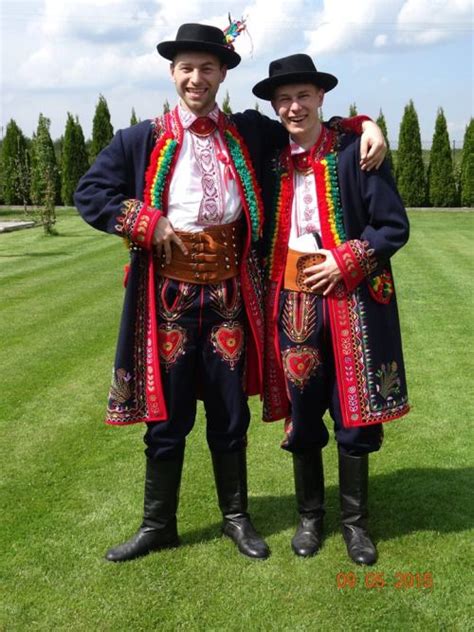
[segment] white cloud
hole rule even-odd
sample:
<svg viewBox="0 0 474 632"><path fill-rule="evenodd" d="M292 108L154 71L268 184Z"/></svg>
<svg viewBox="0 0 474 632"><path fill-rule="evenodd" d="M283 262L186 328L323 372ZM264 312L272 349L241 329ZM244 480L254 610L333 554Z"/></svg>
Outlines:
<svg viewBox="0 0 474 632"><path fill-rule="evenodd" d="M472 5L471 0L406 0L398 15L398 22L397 43L405 45L428 45L453 38L464 32L472 26Z"/></svg>
<svg viewBox="0 0 474 632"><path fill-rule="evenodd" d="M224 4L206 0L172 0L172 12L168 1L158 0L38 0L31 3L36 7L25 27L28 35L22 50L10 43L4 66L4 81L7 86L28 86L34 89L77 88L99 85L106 86L122 81L132 85L144 83L148 77L165 77L168 68L161 62L155 50L157 41L174 37L179 24L186 21L198 21L226 26L228 9L235 17L247 16L248 34L240 35L235 45L246 65L267 64L270 59L303 50L313 55L350 50L354 52L385 52L402 47L425 46L449 39L469 29L471 0L321 0L270 0L248 0L246 5L236 0L228 0L222 13L213 15L208 11Z"/></svg>
<svg viewBox="0 0 474 632"><path fill-rule="evenodd" d="M271 0L271 4L266 0L255 0L244 8L242 13L247 19L248 30L253 46L253 53L257 56L263 55L268 59L271 52L282 48L282 41L287 47L290 42L294 42L293 52L300 49L302 45L301 38L303 23L302 19L308 11L308 3L303 0ZM236 49L243 52L245 48L249 48L249 40L243 33L236 42Z"/></svg>
<svg viewBox="0 0 474 632"><path fill-rule="evenodd" d="M143 29L143 25L150 19L154 11L150 12L155 6L142 0L76 0L72 2L64 2L64 0L45 0L44 14L41 26L43 34L47 37L70 37L93 42L117 42L129 40Z"/></svg>
<svg viewBox="0 0 474 632"><path fill-rule="evenodd" d="M177 29L181 23L193 21L227 26L227 13L218 16L206 15L206 0L190 3L186 0L174 0L172 12L168 3L145 0L77 0L66 2L62 0L38 0L37 4L42 8L27 26L30 37L36 44L18 64L12 65L7 80L8 84L27 86L35 90L52 90L60 88L79 89L98 86L102 89L125 81L131 85L142 84L168 76L168 63L164 64L156 51L156 44L162 40L175 38ZM284 0L277 0L281 6L279 17L283 14ZM296 0L289 0L290 4L295 4Z"/></svg>
<svg viewBox="0 0 474 632"><path fill-rule="evenodd" d="M315 54L353 50L363 51L431 45L443 40L449 40L469 31L472 26L472 15L471 0L386 0L382 2L375 0L324 0L323 9L315 14L312 23L305 33L308 43L308 53Z"/></svg>
<svg viewBox="0 0 474 632"><path fill-rule="evenodd" d="M388 42L388 38L386 34L378 34L374 39L374 47L377 48L382 48L386 46Z"/></svg>

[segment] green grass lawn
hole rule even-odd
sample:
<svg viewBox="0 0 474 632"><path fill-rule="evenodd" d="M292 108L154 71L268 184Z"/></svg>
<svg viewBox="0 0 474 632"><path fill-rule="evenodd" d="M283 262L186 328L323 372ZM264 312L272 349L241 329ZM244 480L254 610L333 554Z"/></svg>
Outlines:
<svg viewBox="0 0 474 632"><path fill-rule="evenodd" d="M339 530L335 443L332 439L324 454L327 486L327 537L320 555L308 560L296 558L289 546L297 519L294 505L291 458L279 448L283 425L260 423L260 402L254 399L248 452L250 505L255 524L268 541L273 553L267 562L253 562L240 555L229 540L219 537L220 522L209 454L205 443L202 408L188 442L178 519L183 546L123 565L108 564L102 557L107 548L134 533L141 518L144 461L141 426L114 428L102 424L122 300L122 267L128 256L119 239L92 230L71 211L59 211L58 237L44 237L41 227L0 235L0 326L2 346L0 415L2 423L2 606L0 630L146 631L151 630L472 630L472 459L472 259L473 213L411 212L412 232L409 244L394 258L412 408L409 417L386 425L384 448L371 458L371 530L381 555L376 566L366 570L349 562ZM354 579L356 586L337 589L337 577ZM425 572L431 574L433 589L422 587Z"/></svg>

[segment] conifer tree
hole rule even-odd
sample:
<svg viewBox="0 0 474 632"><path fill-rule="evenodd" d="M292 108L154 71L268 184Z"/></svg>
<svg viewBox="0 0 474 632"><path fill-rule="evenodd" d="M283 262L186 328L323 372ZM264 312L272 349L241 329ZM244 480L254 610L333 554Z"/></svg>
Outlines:
<svg viewBox="0 0 474 632"><path fill-rule="evenodd" d="M132 109L130 121L130 126L136 125L139 121L139 120L136 115L135 110L132 106Z"/></svg>
<svg viewBox="0 0 474 632"><path fill-rule="evenodd" d="M450 143L445 116L442 108L439 108L437 115L430 154L430 159L427 176L428 182L428 193L430 205L437 207L449 207L456 206L458 202L451 151Z"/></svg>
<svg viewBox="0 0 474 632"><path fill-rule="evenodd" d="M460 197L462 206L473 207L474 205L474 120L472 117L465 131L462 154L460 181Z"/></svg>
<svg viewBox="0 0 474 632"><path fill-rule="evenodd" d="M379 115L376 121L377 124L380 128L386 140L387 148L386 160L393 174L394 173L393 164L393 158L388 137L387 127L384 115L381 109L380 110Z"/></svg>
<svg viewBox="0 0 474 632"><path fill-rule="evenodd" d="M63 204L68 205L73 205L73 195L80 178L88 169L88 157L82 128L77 117L75 120L72 114L68 113L62 150L61 162L62 166L61 173L61 196Z"/></svg>
<svg viewBox="0 0 474 632"><path fill-rule="evenodd" d="M222 110L224 114L232 114L232 110L230 104L230 98L229 93L230 92L226 91L226 94L222 103Z"/></svg>
<svg viewBox="0 0 474 632"><path fill-rule="evenodd" d="M350 103L349 112L349 117L357 116L358 113L356 104L355 102L351 104Z"/></svg>
<svg viewBox="0 0 474 632"><path fill-rule="evenodd" d="M163 114L166 114L170 112L170 105L167 99L165 99L163 106Z"/></svg>
<svg viewBox="0 0 474 632"><path fill-rule="evenodd" d="M258 102L255 102L254 110L255 109L258 113L260 110L260 106Z"/></svg>
<svg viewBox="0 0 474 632"><path fill-rule="evenodd" d="M420 132L418 118L413 102L411 99L409 103L405 108L399 131L396 174L398 190L406 206L413 206L417 207L426 205L426 193L425 174L422 153Z"/></svg>
<svg viewBox="0 0 474 632"><path fill-rule="evenodd" d="M7 125L5 136L2 143L1 152L1 165L3 185L3 197L5 204L26 204L29 197L28 185L30 168L27 147L27 139L17 124L12 118Z"/></svg>
<svg viewBox="0 0 474 632"><path fill-rule="evenodd" d="M113 137L113 127L111 123L111 119L110 114L106 100L103 95L99 95L99 99L96 108L93 120L91 152L91 159L93 162L101 150L109 144Z"/></svg>
<svg viewBox="0 0 474 632"><path fill-rule="evenodd" d="M50 124L49 119L40 114L36 133L34 136L32 146L32 165L31 188L31 196L33 203L40 207L42 223L46 234L55 234L54 225L56 223L55 204L60 191L59 172L56 160L53 143L49 132Z"/></svg>
<svg viewBox="0 0 474 632"><path fill-rule="evenodd" d="M19 199L23 205L25 213L27 212L27 206L30 202L31 174L31 161L30 157L31 147L31 141L26 138L26 150L19 153L15 160L16 180L16 188Z"/></svg>

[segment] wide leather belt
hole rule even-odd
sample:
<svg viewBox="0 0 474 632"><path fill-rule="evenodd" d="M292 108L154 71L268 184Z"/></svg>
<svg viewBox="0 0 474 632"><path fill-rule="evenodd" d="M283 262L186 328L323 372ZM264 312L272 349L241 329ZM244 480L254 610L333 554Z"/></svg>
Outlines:
<svg viewBox="0 0 474 632"><path fill-rule="evenodd" d="M325 260L325 256L320 254L312 253L307 254L290 249L288 249L288 253L286 263L284 279L284 289L294 291L318 294L322 294L322 291L315 291L306 285L306 276L303 271L309 267L322 262Z"/></svg>
<svg viewBox="0 0 474 632"><path fill-rule="evenodd" d="M205 231L195 232L174 231L188 249L188 254L184 255L180 248L172 242L172 258L170 263L166 264L164 252L157 266L158 275L177 280L198 284L217 283L238 275L243 247L243 222L239 220L233 223L208 227Z"/></svg>

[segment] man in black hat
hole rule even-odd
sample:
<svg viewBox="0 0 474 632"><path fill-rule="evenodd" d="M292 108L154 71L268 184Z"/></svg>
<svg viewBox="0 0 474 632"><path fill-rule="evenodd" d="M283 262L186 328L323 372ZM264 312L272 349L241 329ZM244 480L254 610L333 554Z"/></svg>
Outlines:
<svg viewBox="0 0 474 632"><path fill-rule="evenodd" d="M247 510L246 437L250 416L246 397L262 392L263 323L261 277L255 247L261 236L263 212L259 186L264 150L286 143L286 131L254 110L228 118L216 106L216 94L228 71L241 61L218 27L187 23L179 28L176 40L158 43L158 52L171 62L171 73L180 99L177 106L165 115L118 132L80 182L74 199L83 218L96 228L123 236L129 244L131 259L126 281L126 294L107 413L107 423L117 425L145 422L146 466L144 517L139 531L128 541L108 551L106 558L111 561L131 560L158 549L178 545L176 514L186 438L194 425L197 397L204 401L208 445L211 452L219 505L223 515L223 532L234 541L242 554L259 559L268 558L269 548L253 527Z"/></svg>
<svg viewBox="0 0 474 632"><path fill-rule="evenodd" d="M273 158L265 188L266 210L265 230L267 291L266 296L266 332L264 378L264 420L285 419L285 438L281 446L292 453L297 504L301 520L291 543L295 554L306 557L317 553L323 541L324 481L321 451L330 438L322 419L328 408L333 419L338 450L342 531L350 558L358 564L374 564L378 552L368 534L368 454L379 449L382 442L382 423L406 415L408 406L398 314L389 258L408 241L408 219L387 165L369 173L359 170L360 138L323 127L317 114L326 93L335 87L338 79L329 73L318 72L311 58L301 53L270 62L268 77L253 87L255 96L269 101L289 133L289 144Z"/></svg>

